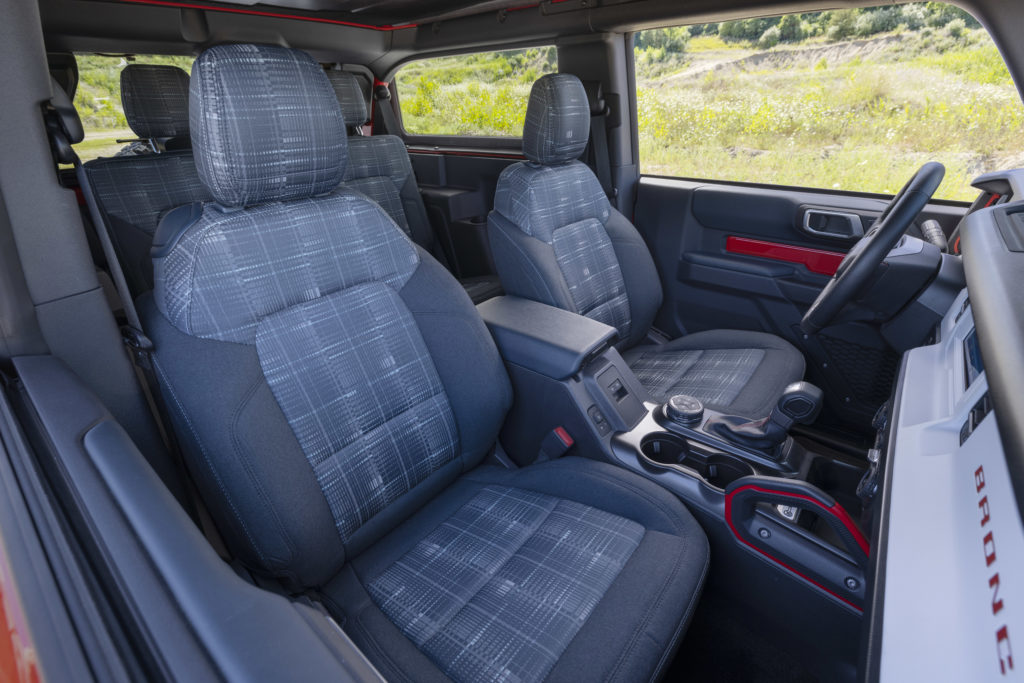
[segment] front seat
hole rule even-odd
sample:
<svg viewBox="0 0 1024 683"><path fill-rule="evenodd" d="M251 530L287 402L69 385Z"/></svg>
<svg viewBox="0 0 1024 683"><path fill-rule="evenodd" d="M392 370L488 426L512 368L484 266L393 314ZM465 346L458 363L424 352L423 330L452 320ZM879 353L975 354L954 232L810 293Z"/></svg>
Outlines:
<svg viewBox="0 0 1024 683"><path fill-rule="evenodd" d="M674 394L692 394L713 410L753 419L767 416L787 385L803 377L804 358L791 344L773 335L751 331L718 330L695 333L664 344L643 344L663 299L659 279L647 246L632 224L610 204L592 170L577 159L587 146L591 113L585 91L578 78L570 74L548 74L536 81L531 91L523 133L523 151L527 161L508 166L498 179L494 207L488 219L488 232L497 270L506 292L578 313L617 328L624 358L655 401L662 402Z"/></svg>
<svg viewBox="0 0 1024 683"><path fill-rule="evenodd" d="M191 88L192 137L199 173L214 201L180 207L163 218L153 247L155 291L139 300L145 326L155 344L155 368L190 470L223 536L236 557L255 572L276 577L289 592L318 598L387 680L648 680L662 672L691 616L708 564L708 540L679 500L657 485L605 463L573 456L518 470L480 465L491 450L513 395L493 339L459 284L364 195L338 187L348 158L343 116L322 68L304 52L275 46L223 45L207 49L194 64Z"/></svg>

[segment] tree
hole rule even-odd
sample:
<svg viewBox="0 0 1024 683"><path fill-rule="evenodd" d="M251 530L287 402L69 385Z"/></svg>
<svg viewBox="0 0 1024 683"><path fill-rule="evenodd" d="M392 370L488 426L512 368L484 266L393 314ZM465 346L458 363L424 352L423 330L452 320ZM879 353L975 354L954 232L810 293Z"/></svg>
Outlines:
<svg viewBox="0 0 1024 683"><path fill-rule="evenodd" d="M777 27L779 40L783 42L798 42L802 40L806 37L806 32L803 23L798 15L793 14L789 14L782 17ZM762 34L762 41L765 35Z"/></svg>

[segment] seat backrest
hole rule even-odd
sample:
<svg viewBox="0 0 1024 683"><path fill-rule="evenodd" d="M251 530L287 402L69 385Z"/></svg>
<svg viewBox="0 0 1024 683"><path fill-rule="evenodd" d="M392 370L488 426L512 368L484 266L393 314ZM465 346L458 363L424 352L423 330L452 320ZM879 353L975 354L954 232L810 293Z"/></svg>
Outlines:
<svg viewBox="0 0 1024 683"><path fill-rule="evenodd" d="M488 234L497 270L505 292L573 311L617 328L621 346L631 346L644 338L661 303L662 293L655 266L643 239L629 221L611 205L591 169L577 159L587 146L591 113L585 91L578 78L570 74L551 74L540 77L531 90L523 133L523 150L527 161L511 165L502 172L497 183L494 209L488 217Z"/></svg>
<svg viewBox="0 0 1024 683"><path fill-rule="evenodd" d="M349 138L349 159L343 182L344 186L362 192L380 205L403 231L422 247L436 256L435 237L416 180L409 155L403 139L392 135L363 136L359 131L369 119L365 96L356 76L350 72L331 70L326 72L341 107L348 130L354 133Z"/></svg>
<svg viewBox="0 0 1024 683"><path fill-rule="evenodd" d="M130 289L135 296L153 288L150 252L153 236L161 217L170 209L192 202L209 200L210 196L200 180L191 149L175 151L111 157L89 161L84 165L92 188L108 226ZM157 65L129 65L121 72L122 96L126 115L134 132L142 137L187 139L189 135L188 104L188 75L177 67Z"/></svg>
<svg viewBox="0 0 1024 683"><path fill-rule="evenodd" d="M275 46L223 45L207 49L195 62L191 87L192 133L199 173L214 201L177 208L162 219L153 250L155 289L138 307L156 348L155 362L191 471L228 544L246 564L299 586L319 586L339 571L342 564L411 514L489 452L512 397L508 378L488 331L454 278L403 233L382 209L358 192L335 188L343 177L348 151L342 114L323 69L304 52Z"/></svg>
<svg viewBox="0 0 1024 683"><path fill-rule="evenodd" d="M122 105L128 125L136 135L165 150L190 148L188 112L189 75L181 68L170 65L129 64L121 70L120 83Z"/></svg>

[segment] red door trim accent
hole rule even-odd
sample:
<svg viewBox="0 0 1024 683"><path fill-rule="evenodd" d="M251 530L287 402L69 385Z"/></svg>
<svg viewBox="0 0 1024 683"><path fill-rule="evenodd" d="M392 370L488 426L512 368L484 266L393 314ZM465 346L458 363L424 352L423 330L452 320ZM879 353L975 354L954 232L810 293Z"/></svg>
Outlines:
<svg viewBox="0 0 1024 683"><path fill-rule="evenodd" d="M146 5L220 12L312 22L332 24L379 31L391 31L409 28L415 28L417 24L387 25L374 25L329 18L304 15L300 15L243 8L215 6L192 2L185 2L178 0L117 0L120 2Z"/></svg>
<svg viewBox="0 0 1024 683"><path fill-rule="evenodd" d="M837 503L831 507L827 507L818 501L808 496L781 491L775 491L754 485L746 485L737 488L725 496L725 516L727 524L734 535L740 542L804 580L836 598L859 612L863 612L862 608L778 559L763 549L756 546L743 537L733 523L732 518L732 497L739 491L750 489L765 493L775 493L808 501L820 508L835 515L851 533L857 543L865 553L869 554L869 544L861 532L854 524L848 513Z"/></svg>
<svg viewBox="0 0 1024 683"><path fill-rule="evenodd" d="M735 236L728 236L726 242L726 252L801 264L811 272L830 276L834 275L844 257L844 253L777 243Z"/></svg>

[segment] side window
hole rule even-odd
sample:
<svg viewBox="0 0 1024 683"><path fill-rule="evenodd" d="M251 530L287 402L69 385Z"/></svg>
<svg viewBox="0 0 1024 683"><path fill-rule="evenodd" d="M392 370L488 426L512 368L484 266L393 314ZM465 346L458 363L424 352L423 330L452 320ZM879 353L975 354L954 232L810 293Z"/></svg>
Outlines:
<svg viewBox="0 0 1024 683"><path fill-rule="evenodd" d="M518 49L425 59L409 63L401 68L396 77L399 100L405 132L412 135L451 136L486 136L521 137L529 91L534 81L542 75L557 71L557 55L554 47Z"/></svg>
<svg viewBox="0 0 1024 683"><path fill-rule="evenodd" d="M952 200L971 200L978 194L968 186L972 178L988 170L1024 165L1024 106L999 52L986 31L970 15L950 5L930 2L862 9L849 9L644 31L634 34L641 169L647 174L894 194L925 160L937 160L947 166L946 178L935 197Z"/></svg>
<svg viewBox="0 0 1024 683"><path fill-rule="evenodd" d="M120 72L128 63L123 57L77 54L76 58L79 72L79 79L74 100L74 104L82 120L86 138L74 147L81 159L86 161L102 156L107 157L115 155L128 144L117 140L133 140L137 137L128 126L121 103ZM168 64L180 67L190 74L193 58L188 57L149 55L139 55L132 61L138 64Z"/></svg>

